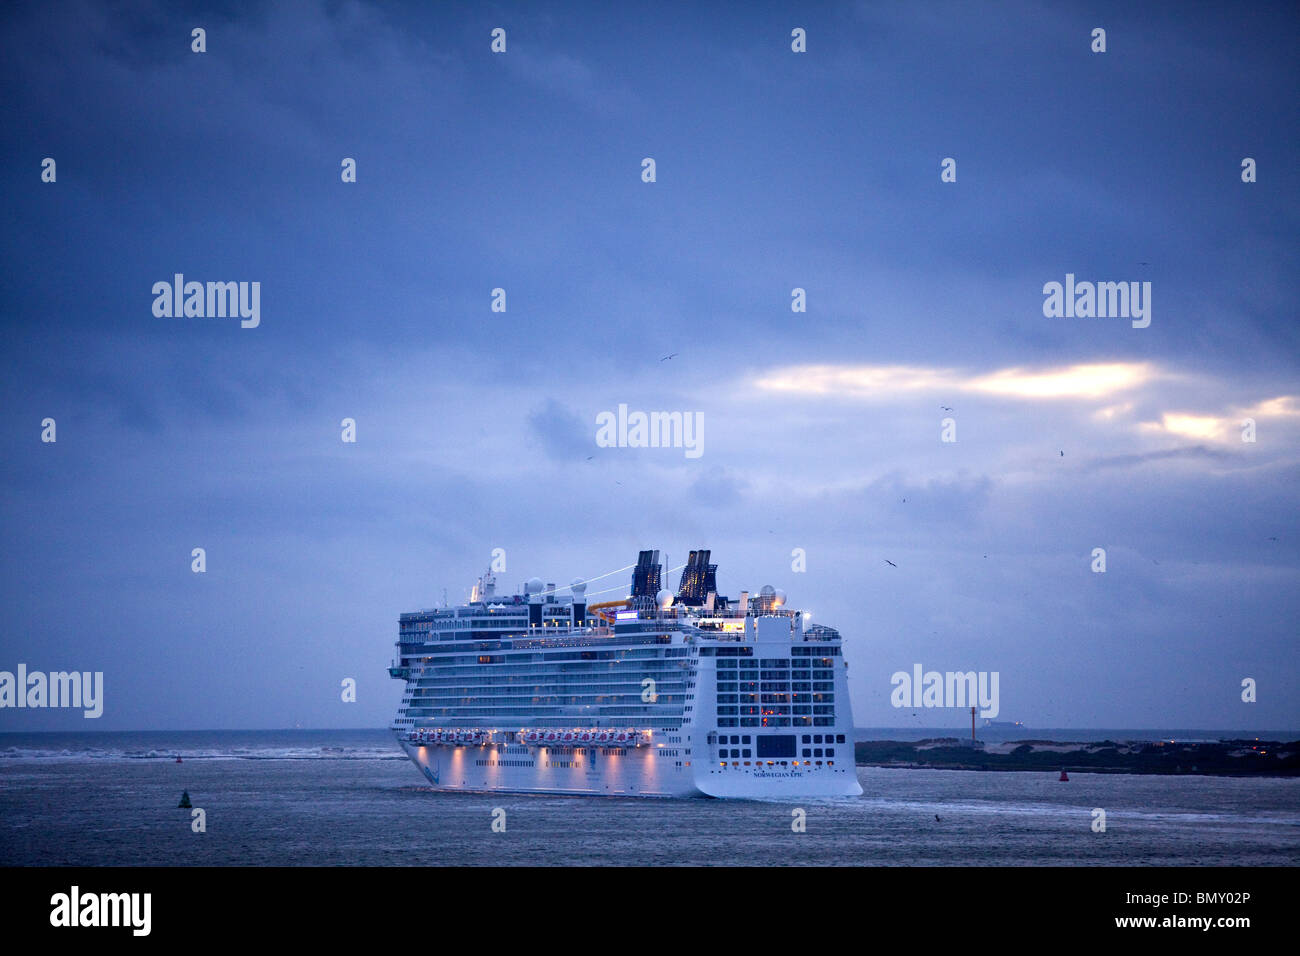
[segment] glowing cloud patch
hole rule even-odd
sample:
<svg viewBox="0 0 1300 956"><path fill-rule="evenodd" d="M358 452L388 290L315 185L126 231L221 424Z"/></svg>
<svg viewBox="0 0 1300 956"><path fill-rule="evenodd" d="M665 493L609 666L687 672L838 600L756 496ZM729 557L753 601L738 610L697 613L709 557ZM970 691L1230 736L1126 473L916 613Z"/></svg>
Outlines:
<svg viewBox="0 0 1300 956"><path fill-rule="evenodd" d="M965 387L981 392L1023 398L1105 398L1115 393L1143 385L1154 376L1148 363L1110 363L1077 365L1061 369L1045 371L1027 371L1019 368L1000 371L965 383Z"/></svg>
<svg viewBox="0 0 1300 956"><path fill-rule="evenodd" d="M761 389L815 395L828 394L877 395L909 390L931 389L936 390L951 387L952 374L945 370L898 366L858 366L808 365L783 368L756 380L755 384Z"/></svg>
<svg viewBox="0 0 1300 956"><path fill-rule="evenodd" d="M905 391L928 391L947 394L970 392L1024 399L1065 398L1101 399L1118 392L1138 387L1157 377L1150 363L1106 363L1076 365L1058 369L1038 370L1011 368L984 375L975 376L947 369L900 366L807 365L782 368L757 378L754 383L759 389L809 395L840 395L854 397L882 397Z"/></svg>

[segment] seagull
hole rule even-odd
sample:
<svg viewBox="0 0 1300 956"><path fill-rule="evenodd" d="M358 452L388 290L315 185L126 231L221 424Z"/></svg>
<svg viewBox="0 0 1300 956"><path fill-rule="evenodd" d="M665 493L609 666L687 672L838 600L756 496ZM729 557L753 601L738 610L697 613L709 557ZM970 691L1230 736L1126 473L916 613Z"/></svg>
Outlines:
<svg viewBox="0 0 1300 956"><path fill-rule="evenodd" d="M1062 457L1064 456L1064 453L1062 449L1059 453L1061 458Z"/></svg>
<svg viewBox="0 0 1300 956"><path fill-rule="evenodd" d="M1276 541L1279 539L1275 536L1271 537L1269 537L1268 540L1272 541Z"/></svg>
<svg viewBox="0 0 1300 956"><path fill-rule="evenodd" d="M677 356L678 353L672 353L672 354L665 356L660 359L661 362L669 360Z"/></svg>
<svg viewBox="0 0 1300 956"><path fill-rule="evenodd" d="M935 819L937 822L941 822L941 820L938 814L935 815Z"/></svg>
<svg viewBox="0 0 1300 956"><path fill-rule="evenodd" d="M941 404L941 410L945 411L946 412L951 412L953 408L946 406L942 406Z"/></svg>
<svg viewBox="0 0 1300 956"><path fill-rule="evenodd" d="M884 559L886 563L892 566L893 567L897 568L897 565L893 562L888 559Z"/></svg>
<svg viewBox="0 0 1300 956"><path fill-rule="evenodd" d="M586 460L590 461L591 459L592 461L593 456L587 456Z"/></svg>

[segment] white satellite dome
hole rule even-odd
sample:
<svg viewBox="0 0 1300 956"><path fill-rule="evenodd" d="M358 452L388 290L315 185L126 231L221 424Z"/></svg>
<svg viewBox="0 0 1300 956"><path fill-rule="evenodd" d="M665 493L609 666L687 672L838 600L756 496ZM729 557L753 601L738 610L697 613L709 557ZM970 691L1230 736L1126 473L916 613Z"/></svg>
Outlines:
<svg viewBox="0 0 1300 956"><path fill-rule="evenodd" d="M785 605L787 597L786 592L780 589L776 589L773 596L773 603L775 607L780 607Z"/></svg>
<svg viewBox="0 0 1300 956"><path fill-rule="evenodd" d="M658 591L657 600L658 605L661 609L665 610L673 604L674 596L672 592L666 589Z"/></svg>
<svg viewBox="0 0 1300 956"><path fill-rule="evenodd" d="M574 578L570 585L571 591L576 598L580 598L585 595L587 584L582 578Z"/></svg>

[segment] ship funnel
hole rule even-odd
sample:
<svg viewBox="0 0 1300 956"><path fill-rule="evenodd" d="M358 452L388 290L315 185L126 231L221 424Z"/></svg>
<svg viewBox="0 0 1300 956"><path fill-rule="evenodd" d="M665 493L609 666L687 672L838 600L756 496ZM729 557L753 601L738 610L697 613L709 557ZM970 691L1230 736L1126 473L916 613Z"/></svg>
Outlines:
<svg viewBox="0 0 1300 956"><path fill-rule="evenodd" d="M543 584L540 578L533 577L525 585L525 592L528 601L529 621L530 626L542 626L542 597L541 592Z"/></svg>
<svg viewBox="0 0 1300 956"><path fill-rule="evenodd" d="M583 626L585 622L586 603L585 594L587 584L580 578L575 578L571 583L570 587L573 595L573 621L576 626Z"/></svg>

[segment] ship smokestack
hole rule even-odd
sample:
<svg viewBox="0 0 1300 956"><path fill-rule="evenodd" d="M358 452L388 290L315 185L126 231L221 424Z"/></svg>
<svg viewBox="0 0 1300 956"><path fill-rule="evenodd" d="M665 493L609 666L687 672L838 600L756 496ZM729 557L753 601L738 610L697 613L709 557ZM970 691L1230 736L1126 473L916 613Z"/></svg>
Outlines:
<svg viewBox="0 0 1300 956"><path fill-rule="evenodd" d="M573 595L573 622L575 626L583 626L585 622L586 602L585 598L586 584L581 578L575 578L571 583L570 587Z"/></svg>
<svg viewBox="0 0 1300 956"><path fill-rule="evenodd" d="M539 627L542 623L542 597L541 592L543 585L539 578L534 577L525 584L525 593L527 598L529 611L529 624L533 627Z"/></svg>

